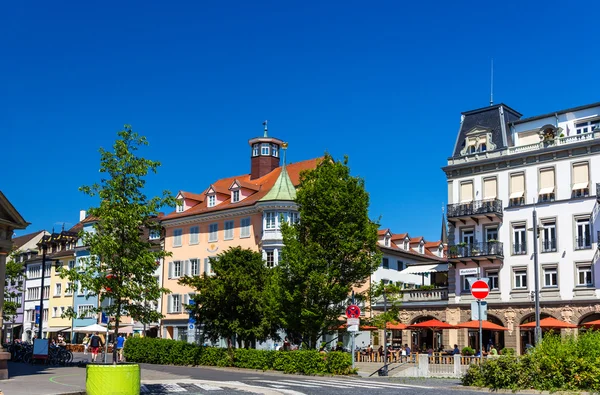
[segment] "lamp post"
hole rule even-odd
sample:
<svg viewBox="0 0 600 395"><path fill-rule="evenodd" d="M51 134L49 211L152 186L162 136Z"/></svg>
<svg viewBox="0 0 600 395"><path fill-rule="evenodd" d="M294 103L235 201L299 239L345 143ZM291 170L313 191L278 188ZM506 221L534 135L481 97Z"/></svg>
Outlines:
<svg viewBox="0 0 600 395"><path fill-rule="evenodd" d="M384 341L383 339L384 345L384 365L380 371L380 376L388 376L387 354L387 319L384 319ZM383 293L384 307L384 317L386 317L387 309L387 297L386 292L384 287Z"/></svg>
<svg viewBox="0 0 600 395"><path fill-rule="evenodd" d="M539 299L540 291L539 287L540 283L539 281L538 248L538 240L539 236L538 232L543 228L538 227L537 220L537 213L534 205L532 216L533 224L532 228L527 229L533 232L533 249L534 271L534 295L535 317L534 342L536 346L541 340L540 313L540 306Z"/></svg>
<svg viewBox="0 0 600 395"><path fill-rule="evenodd" d="M38 327L38 339L42 339L43 329L43 313L44 309L43 308L45 275L46 259L46 255L47 251L48 241L50 237L46 235L44 235L38 244L42 247L42 257L41 276L40 299L40 313Z"/></svg>

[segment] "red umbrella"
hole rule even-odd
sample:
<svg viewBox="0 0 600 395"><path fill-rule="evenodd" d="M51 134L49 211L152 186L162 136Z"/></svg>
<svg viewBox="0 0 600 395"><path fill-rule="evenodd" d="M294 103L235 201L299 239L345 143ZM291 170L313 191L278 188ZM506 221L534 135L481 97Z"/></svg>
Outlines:
<svg viewBox="0 0 600 395"><path fill-rule="evenodd" d="M543 328L552 329L573 328L577 328L577 325L571 324L557 319L552 317L548 317L540 320L540 327ZM533 321L528 323L520 325L520 328L529 329L535 328L537 322Z"/></svg>
<svg viewBox="0 0 600 395"><path fill-rule="evenodd" d="M432 319L426 321L415 324L409 325L408 328L411 329L431 329L435 330L444 329L456 329L456 327L448 323L440 321L436 319Z"/></svg>
<svg viewBox="0 0 600 395"><path fill-rule="evenodd" d="M407 329L407 325L400 323L393 323L389 322L386 324L386 328L392 330L402 330Z"/></svg>
<svg viewBox="0 0 600 395"><path fill-rule="evenodd" d="M482 320L482 329L484 330L501 331L505 331L509 329L486 320ZM462 328L475 329L479 329L479 322L478 320L475 320L466 322L462 323L460 323L455 327Z"/></svg>
<svg viewBox="0 0 600 395"><path fill-rule="evenodd" d="M583 327L594 329L600 329L600 320L594 320L596 321L592 321L586 322L580 325Z"/></svg>

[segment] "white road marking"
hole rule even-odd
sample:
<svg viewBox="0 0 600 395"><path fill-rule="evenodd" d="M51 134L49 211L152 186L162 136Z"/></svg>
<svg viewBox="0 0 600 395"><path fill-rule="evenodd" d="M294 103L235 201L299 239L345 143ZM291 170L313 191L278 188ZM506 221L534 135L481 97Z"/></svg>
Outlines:
<svg viewBox="0 0 600 395"><path fill-rule="evenodd" d="M371 380L347 379L323 379L319 381L334 383L341 385L352 386L363 386L367 388L371 388L375 387L380 388L394 388L403 387L414 388L429 389L433 387L416 385L401 383L389 382L387 383L379 381Z"/></svg>
<svg viewBox="0 0 600 395"><path fill-rule="evenodd" d="M209 391L222 390L222 388L217 386L215 386L208 384L203 384L195 383L194 385L204 390Z"/></svg>
<svg viewBox="0 0 600 395"><path fill-rule="evenodd" d="M161 388L162 389L166 390L169 392L187 392L187 390L180 386L176 383L170 383L166 384L160 384Z"/></svg>
<svg viewBox="0 0 600 395"><path fill-rule="evenodd" d="M280 385L297 386L311 388L319 388L319 386L317 385L306 384L302 382L299 381L297 382L293 380L282 380L278 381L266 380L256 380L254 381L270 384Z"/></svg>
<svg viewBox="0 0 600 395"><path fill-rule="evenodd" d="M148 393L149 391L146 386L142 384L140 387L140 392L143 393Z"/></svg>

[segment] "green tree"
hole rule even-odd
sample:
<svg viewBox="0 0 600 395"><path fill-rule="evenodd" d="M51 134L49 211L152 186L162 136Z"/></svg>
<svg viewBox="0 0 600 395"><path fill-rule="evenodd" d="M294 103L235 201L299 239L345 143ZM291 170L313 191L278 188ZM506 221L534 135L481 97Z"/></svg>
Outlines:
<svg viewBox="0 0 600 395"><path fill-rule="evenodd" d="M370 290L363 295L361 295L363 299L367 299L370 301L369 305L371 306L375 303L381 305L386 304L386 307L381 309L381 313L372 316L372 318L366 323L377 327L383 330L387 323L394 323L398 321L399 313L402 300L402 288L398 285L390 283L386 284L382 281L378 283L372 284Z"/></svg>
<svg viewBox="0 0 600 395"><path fill-rule="evenodd" d="M295 224L282 226L283 241L282 260L277 269L282 293L282 327L295 339L300 338L312 348L316 347L318 338L339 324L338 319L343 312L352 289L363 284L380 264L381 256L377 247L377 223L370 220L368 215L369 197L361 178L351 176L347 157L340 163L327 154L314 170L302 172L296 200L299 207L300 221Z"/></svg>
<svg viewBox="0 0 600 395"><path fill-rule="evenodd" d="M174 207L175 200L169 191L164 191L161 197L147 198L143 191L148 173L156 173L161 163L136 156L136 152L141 147L148 145L147 139L134 132L129 125L125 125L124 130L120 131L111 151L100 148L100 171L104 176L99 183L79 188L83 193L99 199L99 206L90 209L89 214L94 220L93 231L81 233L82 242L89 250L90 255L82 260L83 265L61 272L61 278L67 277L74 284L80 283L82 288L89 292L89 296L98 295L100 304L94 311L103 313L114 318L114 333L117 337L122 317L129 316L138 321L148 323L158 321L162 316L149 301L159 300L162 295L169 292L159 284L154 276L158 261L171 254L159 249L144 236L144 232L160 231L161 227L156 218L161 207L168 206ZM76 318L76 313L71 309L67 315ZM113 361L116 361L116 348L113 352Z"/></svg>
<svg viewBox="0 0 600 395"><path fill-rule="evenodd" d="M3 313L3 319L5 323L10 322L14 324L18 315L18 310L22 304L17 302L19 294L22 294L25 275L25 269L23 264L19 262L19 258L21 251L14 249L9 256L6 263L6 274ZM11 335L11 340L13 340Z"/></svg>
<svg viewBox="0 0 600 395"><path fill-rule="evenodd" d="M215 274L190 277L186 276L178 282L194 288L197 292L193 299L194 303L188 307L192 310L197 322L204 325L204 336L213 341L223 338L227 339L230 348L233 344L233 338L237 338L238 346L255 347L257 341L264 341L268 338L277 338L278 316L272 309L279 304L274 303L274 290L273 273L272 269L267 268L260 253L239 247L233 247L214 258L210 258L210 264Z"/></svg>

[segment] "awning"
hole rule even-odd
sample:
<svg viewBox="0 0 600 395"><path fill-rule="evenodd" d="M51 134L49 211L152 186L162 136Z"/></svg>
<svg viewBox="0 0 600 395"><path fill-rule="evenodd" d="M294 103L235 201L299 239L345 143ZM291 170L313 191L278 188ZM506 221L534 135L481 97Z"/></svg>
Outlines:
<svg viewBox="0 0 600 395"><path fill-rule="evenodd" d="M550 187L540 189L539 194L542 195L549 194L554 192L554 186Z"/></svg>
<svg viewBox="0 0 600 395"><path fill-rule="evenodd" d="M588 188L588 182L584 182L582 183L577 183L572 186L572 190L578 190Z"/></svg>
<svg viewBox="0 0 600 395"><path fill-rule="evenodd" d="M416 274L429 273L444 272L448 272L448 264L444 263L440 263L438 264L416 265L409 266L405 269L399 272L399 274Z"/></svg>
<svg viewBox="0 0 600 395"><path fill-rule="evenodd" d="M407 325L405 325L401 323L394 323L388 322L386 325L387 329L394 330L402 330L407 329Z"/></svg>
<svg viewBox="0 0 600 395"><path fill-rule="evenodd" d="M56 333L62 332L65 331L71 331L71 327L49 327L48 329L47 327L47 332Z"/></svg>
<svg viewBox="0 0 600 395"><path fill-rule="evenodd" d="M505 331L509 329L486 320L481 321L482 330L501 331ZM479 330L479 321L477 320L457 324L456 326L459 328L475 329Z"/></svg>
<svg viewBox="0 0 600 395"><path fill-rule="evenodd" d="M576 325L563 321L557 319L552 317L548 317L540 320L540 327L543 328L553 329L570 328L577 328L577 325ZM528 323L520 325L520 328L524 328L524 329L528 328L530 329L535 328L537 322L533 321Z"/></svg>
<svg viewBox="0 0 600 395"><path fill-rule="evenodd" d="M524 191L519 191L521 192L514 192L510 195L510 199L518 198L523 197L524 193Z"/></svg>

